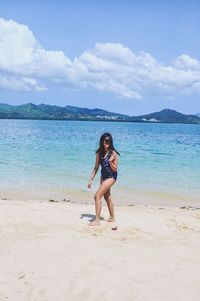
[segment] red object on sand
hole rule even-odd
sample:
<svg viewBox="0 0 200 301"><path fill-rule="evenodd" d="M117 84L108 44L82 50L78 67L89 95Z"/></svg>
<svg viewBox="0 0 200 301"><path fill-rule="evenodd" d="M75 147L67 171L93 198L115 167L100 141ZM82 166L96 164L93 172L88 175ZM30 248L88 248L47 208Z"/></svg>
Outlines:
<svg viewBox="0 0 200 301"><path fill-rule="evenodd" d="M117 226L113 227L110 229L114 230L117 230Z"/></svg>

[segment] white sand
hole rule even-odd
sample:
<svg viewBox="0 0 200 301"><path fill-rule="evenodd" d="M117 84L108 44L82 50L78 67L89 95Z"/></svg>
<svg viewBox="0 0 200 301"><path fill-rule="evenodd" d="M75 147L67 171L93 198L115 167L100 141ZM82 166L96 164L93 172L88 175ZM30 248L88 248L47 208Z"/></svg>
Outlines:
<svg viewBox="0 0 200 301"><path fill-rule="evenodd" d="M189 300L196 301L200 300L200 209L163 208L147 206L121 207L116 207L118 231L111 230L112 225L103 220L99 227L88 227L88 221L94 212L94 205L74 204L63 202L56 203L35 201L0 200L0 301L8 300L13 301L72 301L76 300L85 301L109 301L113 300L126 301L130 300L153 301L180 301ZM107 217L107 208L103 207L102 217Z"/></svg>

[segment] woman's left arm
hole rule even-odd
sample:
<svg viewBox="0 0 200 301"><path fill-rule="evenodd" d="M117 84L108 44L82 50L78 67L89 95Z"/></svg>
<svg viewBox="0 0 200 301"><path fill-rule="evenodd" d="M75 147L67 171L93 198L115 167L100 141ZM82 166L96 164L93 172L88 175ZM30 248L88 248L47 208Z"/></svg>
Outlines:
<svg viewBox="0 0 200 301"><path fill-rule="evenodd" d="M114 151L113 151L109 160L110 165L111 169L115 172L117 171L118 159L117 153Z"/></svg>

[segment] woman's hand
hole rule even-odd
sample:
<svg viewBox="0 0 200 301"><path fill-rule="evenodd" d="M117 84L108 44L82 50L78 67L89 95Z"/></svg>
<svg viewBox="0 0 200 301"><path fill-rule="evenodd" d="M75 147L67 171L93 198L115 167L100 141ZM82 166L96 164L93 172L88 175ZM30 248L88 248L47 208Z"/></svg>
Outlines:
<svg viewBox="0 0 200 301"><path fill-rule="evenodd" d="M111 155L111 156L109 160L109 162L114 162L116 158L116 154L115 154Z"/></svg>
<svg viewBox="0 0 200 301"><path fill-rule="evenodd" d="M91 189L92 181L91 179L88 183L88 188Z"/></svg>
<svg viewBox="0 0 200 301"><path fill-rule="evenodd" d="M117 171L118 160L116 152L113 152L109 160L110 165L111 169L115 172Z"/></svg>
<svg viewBox="0 0 200 301"><path fill-rule="evenodd" d="M88 188L90 189L92 185L92 181L94 178L98 170L99 166L99 151L96 155L95 166L89 179L90 179L88 183Z"/></svg>

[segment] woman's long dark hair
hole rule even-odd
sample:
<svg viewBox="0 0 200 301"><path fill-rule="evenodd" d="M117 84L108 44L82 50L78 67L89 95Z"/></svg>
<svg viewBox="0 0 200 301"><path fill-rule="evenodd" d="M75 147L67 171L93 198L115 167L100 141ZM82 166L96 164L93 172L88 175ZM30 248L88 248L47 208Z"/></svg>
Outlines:
<svg viewBox="0 0 200 301"><path fill-rule="evenodd" d="M97 154L99 152L100 157L104 157L105 155L104 142L105 138L109 138L110 141L109 152L112 152L113 150L119 155L120 155L119 153L115 148L113 144L113 139L110 133L107 132L103 134L102 135L100 138L99 144L99 148L96 151Z"/></svg>

